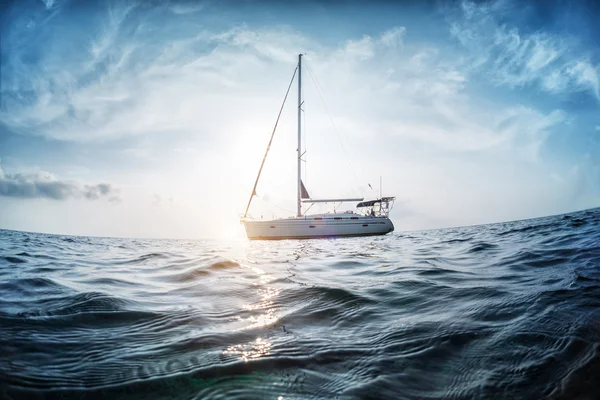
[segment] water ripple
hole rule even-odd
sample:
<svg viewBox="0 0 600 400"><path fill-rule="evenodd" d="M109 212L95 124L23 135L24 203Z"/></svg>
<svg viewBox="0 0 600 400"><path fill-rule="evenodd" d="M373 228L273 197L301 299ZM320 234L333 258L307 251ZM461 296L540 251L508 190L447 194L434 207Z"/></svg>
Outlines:
<svg viewBox="0 0 600 400"><path fill-rule="evenodd" d="M271 242L113 239L0 231L0 398L270 398L274 399L323 398L408 398L421 399L454 398L596 398L600 388L597 379L600 372L600 208L562 216L481 226L394 234L385 237Z"/></svg>

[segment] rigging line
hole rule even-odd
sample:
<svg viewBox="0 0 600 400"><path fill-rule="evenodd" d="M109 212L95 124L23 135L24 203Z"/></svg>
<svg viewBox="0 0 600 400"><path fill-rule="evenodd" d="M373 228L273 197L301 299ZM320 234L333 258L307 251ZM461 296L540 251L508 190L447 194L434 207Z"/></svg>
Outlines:
<svg viewBox="0 0 600 400"><path fill-rule="evenodd" d="M282 104L277 117L270 139L257 176L253 189L244 214L244 218L246 217L253 197L256 193L256 188L267 156L270 149L273 138L281 115L286 101L293 82L296 74L298 70L298 66L296 66L292 78L288 87Z"/></svg>
<svg viewBox="0 0 600 400"><path fill-rule="evenodd" d="M276 205L272 203L271 203L265 199L261 196L257 194L256 196L270 206L272 206L287 212L293 214L294 214L294 212L286 209L282 207Z"/></svg>
<svg viewBox="0 0 600 400"><path fill-rule="evenodd" d="M371 185L372 184L368 183L368 187L370 188L373 193L373 196L376 198L378 198L377 193Z"/></svg>
<svg viewBox="0 0 600 400"><path fill-rule="evenodd" d="M356 183L360 191L360 186L350 157L347 152L343 142L339 134L338 133L337 128L329 111L322 95L322 90L315 75L314 75L310 67L305 60L305 65L314 84L317 90L317 92L321 100L331 122L334 129L334 132L339 141L346 156L349 161L348 162Z"/></svg>
<svg viewBox="0 0 600 400"><path fill-rule="evenodd" d="M312 203L305 211L305 215L307 214L310 209L311 208L312 208L315 203Z"/></svg>
<svg viewBox="0 0 600 400"><path fill-rule="evenodd" d="M327 113L336 135L348 160L349 165L354 176L355 182L359 187L358 179L357 179L352 161L352 155L349 156L341 136L338 132L337 128L325 101L322 87L315 74L313 74L312 70L307 62L306 65L307 69L312 80L315 85L318 94L320 98ZM350 141L346 138L347 143L353 152L354 151L353 147Z"/></svg>
<svg viewBox="0 0 600 400"><path fill-rule="evenodd" d="M310 67L307 62L306 66L312 79L314 83L320 98L334 128L336 134L341 145L344 146L343 142L341 138L338 134L337 129L330 112L324 99L324 92L321 85L316 76L312 71ZM350 141L346 140L348 145L353 149L353 147Z"/></svg>

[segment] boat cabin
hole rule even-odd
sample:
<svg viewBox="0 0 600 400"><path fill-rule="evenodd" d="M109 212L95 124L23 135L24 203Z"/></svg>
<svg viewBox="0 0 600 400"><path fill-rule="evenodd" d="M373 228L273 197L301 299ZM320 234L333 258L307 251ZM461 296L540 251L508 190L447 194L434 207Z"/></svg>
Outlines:
<svg viewBox="0 0 600 400"><path fill-rule="evenodd" d="M366 216L379 217L388 217L391 209L395 200L395 197L384 197L374 200L368 201L364 201L357 204L357 209L358 207L360 213Z"/></svg>

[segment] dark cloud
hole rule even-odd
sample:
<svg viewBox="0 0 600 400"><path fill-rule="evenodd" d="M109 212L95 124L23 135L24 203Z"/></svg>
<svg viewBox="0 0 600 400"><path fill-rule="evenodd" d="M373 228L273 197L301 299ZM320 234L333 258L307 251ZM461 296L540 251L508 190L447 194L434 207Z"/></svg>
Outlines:
<svg viewBox="0 0 600 400"><path fill-rule="evenodd" d="M96 200L111 193L111 186L108 184L102 183L97 185L89 186L91 185L86 185L83 193L86 198L92 200Z"/></svg>
<svg viewBox="0 0 600 400"><path fill-rule="evenodd" d="M65 200L71 198L84 198L90 200L97 200L102 198L106 198L112 202L121 200L110 185L105 183L93 185L87 185L81 186L75 182L58 180L51 174L47 172L40 172L32 174L20 173L10 174L4 172L0 167L0 196L20 198L46 198L56 200Z"/></svg>

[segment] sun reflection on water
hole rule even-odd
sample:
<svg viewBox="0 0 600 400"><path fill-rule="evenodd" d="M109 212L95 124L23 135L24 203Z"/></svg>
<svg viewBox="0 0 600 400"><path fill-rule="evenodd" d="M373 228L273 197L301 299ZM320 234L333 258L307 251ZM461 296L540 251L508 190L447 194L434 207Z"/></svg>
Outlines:
<svg viewBox="0 0 600 400"><path fill-rule="evenodd" d="M228 354L239 355L242 360L247 362L247 361L260 358L260 357L269 355L270 353L271 342L261 338L257 338L255 342L250 343L231 346L226 349L223 353Z"/></svg>
<svg viewBox="0 0 600 400"><path fill-rule="evenodd" d="M267 286L272 282L273 278L265 271L258 267L246 265L243 266L249 268L258 275L259 280L255 285L258 302L248 303L241 306L244 311L256 314L246 318L239 316L238 320L245 325L235 330L245 330L266 327L275 323L280 318L276 313L276 305L275 300L280 293L280 289ZM223 353L226 354L236 355L245 362L257 359L266 356L270 355L271 342L263 338L257 338L254 342L229 346Z"/></svg>
<svg viewBox="0 0 600 400"><path fill-rule="evenodd" d="M262 288L257 290L261 299L258 303L252 304L246 304L241 307L247 311L264 310L263 314L256 316L251 316L245 319L240 317L240 320L249 322L251 324L240 329L251 329L270 325L274 323L278 320L278 315L276 315L274 307L275 304L273 300L277 297L280 292L280 289L268 288Z"/></svg>
<svg viewBox="0 0 600 400"><path fill-rule="evenodd" d="M245 267L250 269L256 273L260 278L258 283L256 283L257 288L256 292L259 298L259 301L255 303L249 303L242 305L242 310L253 312L263 312L259 315L252 315L246 318L238 317L238 321L247 323L249 324L238 329L241 330L257 328L267 326L275 323L278 319L274 308L275 304L274 300L279 294L281 290L266 286L274 279L262 269L258 267L245 265Z"/></svg>

